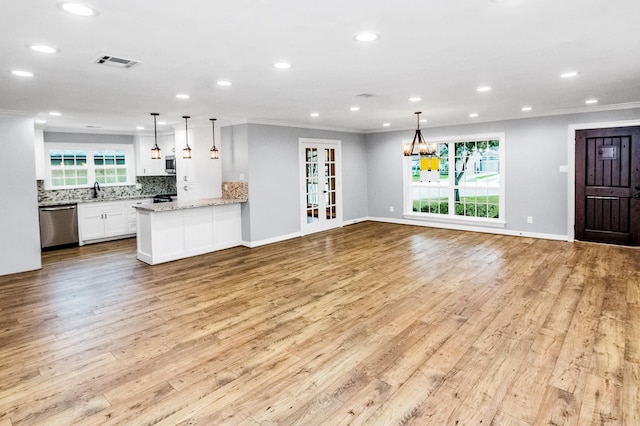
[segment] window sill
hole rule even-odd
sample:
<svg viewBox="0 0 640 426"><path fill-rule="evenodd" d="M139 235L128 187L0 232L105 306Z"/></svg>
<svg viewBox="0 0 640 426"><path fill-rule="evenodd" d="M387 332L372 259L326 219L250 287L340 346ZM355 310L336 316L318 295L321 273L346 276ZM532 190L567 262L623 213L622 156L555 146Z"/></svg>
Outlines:
<svg viewBox="0 0 640 426"><path fill-rule="evenodd" d="M499 219L490 219L460 216L447 216L431 214L424 214L406 213L402 216L406 219L415 220L425 222L429 222L445 224L471 225L498 228L504 228L506 225L506 221Z"/></svg>

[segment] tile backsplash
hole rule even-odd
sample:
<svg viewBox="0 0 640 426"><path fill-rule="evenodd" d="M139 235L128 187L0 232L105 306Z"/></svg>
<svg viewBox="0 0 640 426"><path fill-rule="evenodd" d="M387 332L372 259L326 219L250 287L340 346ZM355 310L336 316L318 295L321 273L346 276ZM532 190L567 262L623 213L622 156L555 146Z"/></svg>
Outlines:
<svg viewBox="0 0 640 426"><path fill-rule="evenodd" d="M141 185L141 189L137 189L136 186L106 186L101 188L100 194L100 198L107 199L127 198L153 196L159 194L171 194L177 192L175 176L136 176L136 182ZM61 202L85 200L90 200L93 196L93 188L88 188L67 189L55 190L44 190L44 181L38 179L37 184L38 202Z"/></svg>

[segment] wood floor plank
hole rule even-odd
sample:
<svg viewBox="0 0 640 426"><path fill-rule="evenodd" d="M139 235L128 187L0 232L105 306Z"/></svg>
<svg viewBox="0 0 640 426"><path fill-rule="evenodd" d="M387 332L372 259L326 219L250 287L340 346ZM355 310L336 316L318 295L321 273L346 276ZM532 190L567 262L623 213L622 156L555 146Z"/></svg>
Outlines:
<svg viewBox="0 0 640 426"><path fill-rule="evenodd" d="M154 266L135 260L135 240L123 240L45 252L41 270L0 277L0 426L68 424L89 425L226 425L492 424L501 425L552 424L640 424L640 251L636 248L555 241L372 222L362 223L252 249L240 247Z"/></svg>
<svg viewBox="0 0 640 426"><path fill-rule="evenodd" d="M629 362L625 363L625 373L623 383L622 395L623 421L623 425L633 425L640 424L640 364Z"/></svg>
<svg viewBox="0 0 640 426"><path fill-rule="evenodd" d="M530 424L534 423L544 396L543 392L532 392L532 389L544 389L548 382L561 349L564 339L564 335L552 330L543 330L542 329L538 335L520 368L513 383L509 387L500 405L499 410L508 416Z"/></svg>
<svg viewBox="0 0 640 426"><path fill-rule="evenodd" d="M584 393L582 399L578 424L620 425L622 421L622 386L614 381L600 377L596 375L589 375Z"/></svg>

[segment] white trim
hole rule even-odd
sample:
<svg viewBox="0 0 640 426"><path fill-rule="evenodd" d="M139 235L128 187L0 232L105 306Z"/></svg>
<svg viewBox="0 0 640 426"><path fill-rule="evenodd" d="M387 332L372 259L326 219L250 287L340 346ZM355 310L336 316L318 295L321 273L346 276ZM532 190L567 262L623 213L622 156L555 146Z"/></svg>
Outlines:
<svg viewBox="0 0 640 426"><path fill-rule="evenodd" d="M506 226L506 222L501 220L469 216L450 216L422 213L424 214L411 213L413 214L404 214L403 217L408 220L432 223L434 227L439 225L437 224L455 224L471 226L478 226L498 228L503 228Z"/></svg>
<svg viewBox="0 0 640 426"><path fill-rule="evenodd" d="M337 228L343 226L342 167L342 161L341 140L308 138L298 138L298 151L299 173L298 177L299 185L299 195L300 231L301 235L305 235L316 232ZM305 165L306 163L305 150L306 146L333 148L335 152L336 202L336 216L335 220L321 220L319 224L324 226L320 229L313 230L306 220L306 212L307 208L306 199L306 174ZM320 170L319 173L324 173L324 170Z"/></svg>
<svg viewBox="0 0 640 426"><path fill-rule="evenodd" d="M534 238L565 241L568 241L568 236L566 235L539 233L532 233L524 231L511 230L494 228L471 226L463 224L439 223L402 219L394 219L379 217L369 217L365 219L371 221L407 225L437 228L493 234Z"/></svg>
<svg viewBox="0 0 640 426"><path fill-rule="evenodd" d="M241 244L242 245L249 248L255 248L261 246L280 242L291 239L297 238L302 236L300 232L288 234L267 239L256 241L242 241Z"/></svg>
<svg viewBox="0 0 640 426"><path fill-rule="evenodd" d="M566 235L539 233L534 233L522 231L480 227L461 224L442 223L428 222L420 220L398 219L379 217L371 217L368 216L344 221L343 225L346 226L369 221L402 225L416 226L455 230L469 232L477 232L491 234L523 237L563 241L568 241L568 236ZM284 241L296 238L301 238L306 237L299 232L297 232L267 239L256 241L242 241L240 245L250 248L254 248Z"/></svg>
<svg viewBox="0 0 640 426"><path fill-rule="evenodd" d="M105 143L89 142L85 143L77 142L51 142L43 141L44 148L43 149L45 173L44 186L45 190L63 190L89 188L93 187L96 178L95 173L96 168L93 163L94 155L94 151L115 150L123 150L125 155L127 174L127 181L123 183L109 183L101 184L101 187L110 187L133 186L136 184L135 151L134 143L124 142L117 142ZM50 152L54 150L60 151L71 150L80 150L86 152L87 158L87 184L70 186L56 187L52 186L51 179L51 171Z"/></svg>
<svg viewBox="0 0 640 426"><path fill-rule="evenodd" d="M13 110L8 110L0 109L0 118L13 118L17 117L26 118L33 118L34 114L23 111Z"/></svg>
<svg viewBox="0 0 640 426"><path fill-rule="evenodd" d="M262 119L243 119L239 120L232 120L234 121L227 120L229 124L219 126L222 127L246 124L250 124L274 126L282 127L297 128L321 130L350 133L356 133L360 134L366 131L362 129L346 128L331 126L325 126L316 124L292 122L276 120Z"/></svg>
<svg viewBox="0 0 640 426"><path fill-rule="evenodd" d="M573 242L575 239L575 132L578 130L588 129L611 128L621 127L640 126L640 120L627 120L623 121L599 122L572 124L568 125L567 142L567 159L568 163L567 190L567 229L568 241Z"/></svg>
<svg viewBox="0 0 640 426"><path fill-rule="evenodd" d="M505 132L493 132L487 133L424 138L426 143L461 143L482 140L499 140L499 166L500 168L498 190L499 188L499 219L472 219L465 216L448 215L443 215L437 219L431 216L423 216L413 211L412 186L413 182L412 178L410 165L411 157L403 157L403 216L408 217L412 216L416 217L424 217L423 221L428 221L432 220L444 223L448 222L452 223L471 222L482 223L486 226L500 227L506 225L506 201L505 197L506 191L506 136ZM450 170L448 187L453 189L455 187L454 182L455 171L451 174L451 165L455 163L455 151L449 148L449 164ZM451 204L453 199L453 190L449 195L449 204ZM406 143L411 141L406 139L401 142Z"/></svg>

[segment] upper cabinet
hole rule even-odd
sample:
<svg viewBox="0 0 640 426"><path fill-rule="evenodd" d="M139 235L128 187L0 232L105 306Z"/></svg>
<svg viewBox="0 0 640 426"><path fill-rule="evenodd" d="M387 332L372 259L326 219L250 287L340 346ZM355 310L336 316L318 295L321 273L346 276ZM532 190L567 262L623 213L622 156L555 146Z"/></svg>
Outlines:
<svg viewBox="0 0 640 426"><path fill-rule="evenodd" d="M173 134L158 135L158 145L161 149L161 159L151 159L151 150L155 143L155 139L153 135L137 135L135 140L136 152L136 176L164 176L168 175L165 171L165 155L175 155L175 142Z"/></svg>

